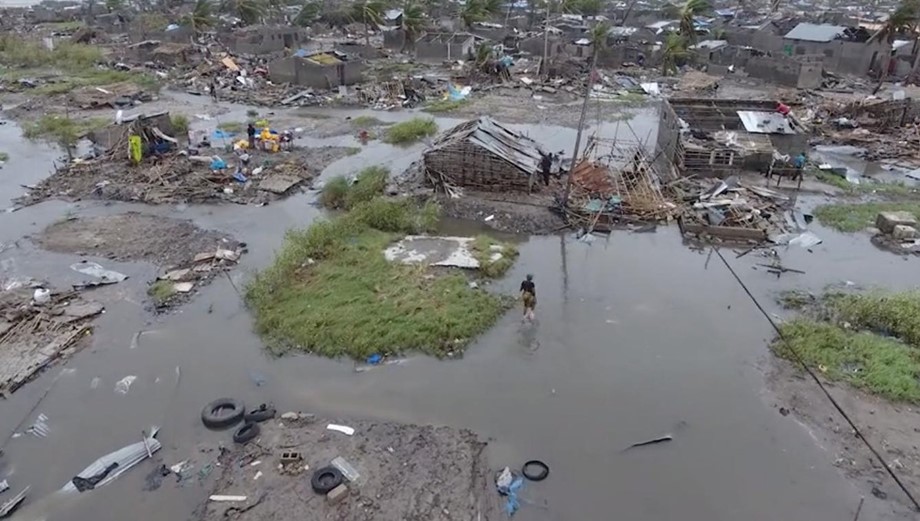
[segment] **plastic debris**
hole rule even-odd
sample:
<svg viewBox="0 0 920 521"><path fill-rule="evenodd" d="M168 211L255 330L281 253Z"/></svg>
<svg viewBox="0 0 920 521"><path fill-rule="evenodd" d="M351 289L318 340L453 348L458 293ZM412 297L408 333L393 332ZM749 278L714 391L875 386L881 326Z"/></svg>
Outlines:
<svg viewBox="0 0 920 521"><path fill-rule="evenodd" d="M45 304L49 302L51 295L51 291L47 289L43 288L37 288L33 293L33 301L37 304Z"/></svg>
<svg viewBox="0 0 920 521"><path fill-rule="evenodd" d="M356 482L360 477L359 473L348 461L341 457L336 457L331 461L331 465L340 471L345 478L350 482Z"/></svg>
<svg viewBox="0 0 920 521"><path fill-rule="evenodd" d="M383 357L379 354L374 354L370 356L369 356L366 361L368 365L376 365L380 363L383 359Z"/></svg>
<svg viewBox="0 0 920 521"><path fill-rule="evenodd" d="M0 505L0 518L4 518L10 515L23 501L32 487L28 486L15 496Z"/></svg>
<svg viewBox="0 0 920 521"><path fill-rule="evenodd" d="M162 448L161 444L155 437L159 428L155 426L151 428L151 434L143 441L134 443L99 458L83 470L63 487L61 491L70 492L80 491L80 487L88 485L90 489L106 485L116 479L122 474ZM77 482L81 484L78 488Z"/></svg>
<svg viewBox="0 0 920 521"><path fill-rule="evenodd" d="M247 500L247 496L225 495L210 495L209 500L217 502L241 502Z"/></svg>
<svg viewBox="0 0 920 521"><path fill-rule="evenodd" d="M328 424L327 429L345 434L351 436L355 434L355 429L351 427L342 425L332 424Z"/></svg>
<svg viewBox="0 0 920 521"><path fill-rule="evenodd" d="M99 279L99 284L112 284L120 282L128 278L127 276L118 272L106 269L94 262L81 262L70 265L71 269L80 273L86 275Z"/></svg>
<svg viewBox="0 0 920 521"><path fill-rule="evenodd" d="M520 507L520 502L518 498L518 493L523 486L524 482L523 478L514 474L507 466L498 475L496 479L496 488L500 495L508 497L504 507L509 517L513 515Z"/></svg>
<svg viewBox="0 0 920 521"><path fill-rule="evenodd" d="M47 424L48 417L40 413L35 422L25 431L37 437L43 438L47 437L50 432L50 429Z"/></svg>
<svg viewBox="0 0 920 521"><path fill-rule="evenodd" d="M131 385L135 381L137 377L133 375L129 375L118 381L115 386L115 392L122 394L127 394Z"/></svg>
<svg viewBox="0 0 920 521"><path fill-rule="evenodd" d="M7 480L3 480L1 481L0 482L0 493L1 493L9 489L10 487Z"/></svg>

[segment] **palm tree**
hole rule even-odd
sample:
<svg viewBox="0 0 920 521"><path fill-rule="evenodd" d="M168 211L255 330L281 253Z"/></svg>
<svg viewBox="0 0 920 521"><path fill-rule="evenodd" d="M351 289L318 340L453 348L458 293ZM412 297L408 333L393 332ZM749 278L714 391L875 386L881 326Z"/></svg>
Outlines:
<svg viewBox="0 0 920 521"><path fill-rule="evenodd" d="M598 15L604 7L604 0L580 0L575 8L581 15L594 17Z"/></svg>
<svg viewBox="0 0 920 521"><path fill-rule="evenodd" d="M304 27L312 25L319 17L321 12L322 7L320 3L315 0L306 0L303 4L297 15L295 17L292 23L298 26Z"/></svg>
<svg viewBox="0 0 920 521"><path fill-rule="evenodd" d="M266 13L267 7L265 3L261 0L225 0L221 6L221 10L232 14L240 19L246 25L250 25L258 23Z"/></svg>
<svg viewBox="0 0 920 521"><path fill-rule="evenodd" d="M696 41L695 18L710 10L711 6L708 0L687 0L680 10L679 30L681 34L690 45Z"/></svg>
<svg viewBox="0 0 920 521"><path fill-rule="evenodd" d="M610 30L610 26L606 23L600 23L591 28L587 36L592 45L591 64L588 77L587 87L580 117L576 139L571 162L571 166L567 180L564 196L564 204L567 204L570 193L573 180L572 172L578 163L578 156L587 113L588 104L595 80L597 60L600 52L606 48Z"/></svg>
<svg viewBox="0 0 920 521"><path fill-rule="evenodd" d="M213 7L210 0L197 0L192 12L184 17L183 23L191 27L197 33L201 32L209 28L214 26L214 20Z"/></svg>
<svg viewBox="0 0 920 521"><path fill-rule="evenodd" d="M414 44L415 40L421 35L427 24L427 18L424 7L419 3L414 0L407 0L402 9L402 29L405 35L404 46Z"/></svg>
<svg viewBox="0 0 920 521"><path fill-rule="evenodd" d="M369 33L371 25L378 26L382 24L382 14L385 9L384 4L378 0L359 0L352 5L352 20L363 23L365 32L365 43L369 47Z"/></svg>
<svg viewBox="0 0 920 521"><path fill-rule="evenodd" d="M662 50L662 75L669 75L677 71L678 64L686 60L690 54L687 41L682 34L673 33L669 33L666 38Z"/></svg>
<svg viewBox="0 0 920 521"><path fill-rule="evenodd" d="M878 93L888 76L893 51L892 46L897 36L905 32L913 30L918 25L918 15L920 11L917 0L903 0L880 29L870 37L869 42L885 42L887 46L879 77L879 82L872 94Z"/></svg>

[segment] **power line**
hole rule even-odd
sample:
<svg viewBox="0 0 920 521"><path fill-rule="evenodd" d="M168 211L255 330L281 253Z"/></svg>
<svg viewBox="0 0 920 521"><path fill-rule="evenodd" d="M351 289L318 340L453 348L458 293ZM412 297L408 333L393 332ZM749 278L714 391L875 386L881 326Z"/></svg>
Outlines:
<svg viewBox="0 0 920 521"><path fill-rule="evenodd" d="M711 247L718 256L737 282L757 308L770 324L784 344L787 350L792 354L795 359L811 377L838 412L846 421L858 437L881 463L887 472L913 504L916 510L920 512L920 504L894 472L882 455L878 452L826 388L819 378L790 343L779 327L754 296L722 254L719 248Z"/></svg>

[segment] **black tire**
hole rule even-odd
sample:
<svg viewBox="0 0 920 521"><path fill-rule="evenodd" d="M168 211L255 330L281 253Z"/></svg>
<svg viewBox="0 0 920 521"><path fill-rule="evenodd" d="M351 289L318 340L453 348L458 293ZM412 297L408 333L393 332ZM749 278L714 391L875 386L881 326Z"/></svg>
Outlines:
<svg viewBox="0 0 920 521"><path fill-rule="evenodd" d="M549 474L549 466L538 460L530 460L525 463L522 468L522 473L524 477L531 481L541 481L547 478Z"/></svg>
<svg viewBox="0 0 920 521"><path fill-rule="evenodd" d="M266 421L275 417L276 411L271 405L261 404L258 409L252 410L244 415L244 421L248 423L258 423Z"/></svg>
<svg viewBox="0 0 920 521"><path fill-rule="evenodd" d="M344 477L338 469L332 466L328 466L315 471L311 479L311 486L316 493L321 494L326 494L343 483Z"/></svg>
<svg viewBox="0 0 920 521"><path fill-rule="evenodd" d="M229 398L221 398L210 403L202 410L201 417L202 421L205 426L211 429L225 429L234 426L242 420L245 413L245 407L243 402Z"/></svg>
<svg viewBox="0 0 920 521"><path fill-rule="evenodd" d="M244 444L256 438L260 433L260 426L256 423L245 423L235 431L233 437L234 442L241 444Z"/></svg>

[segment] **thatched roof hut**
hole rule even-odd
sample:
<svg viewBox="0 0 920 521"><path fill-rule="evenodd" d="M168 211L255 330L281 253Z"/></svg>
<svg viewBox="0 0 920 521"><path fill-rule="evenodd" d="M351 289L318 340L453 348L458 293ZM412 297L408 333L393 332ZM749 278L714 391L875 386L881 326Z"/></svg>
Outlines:
<svg viewBox="0 0 920 521"><path fill-rule="evenodd" d="M516 190L525 191L538 188L537 177L541 171L541 161L545 151L532 139L502 126L487 116L474 120L468 121L451 129L436 139L431 149L424 153L424 163L429 181L436 186L459 186L488 191L501 191Z"/></svg>

